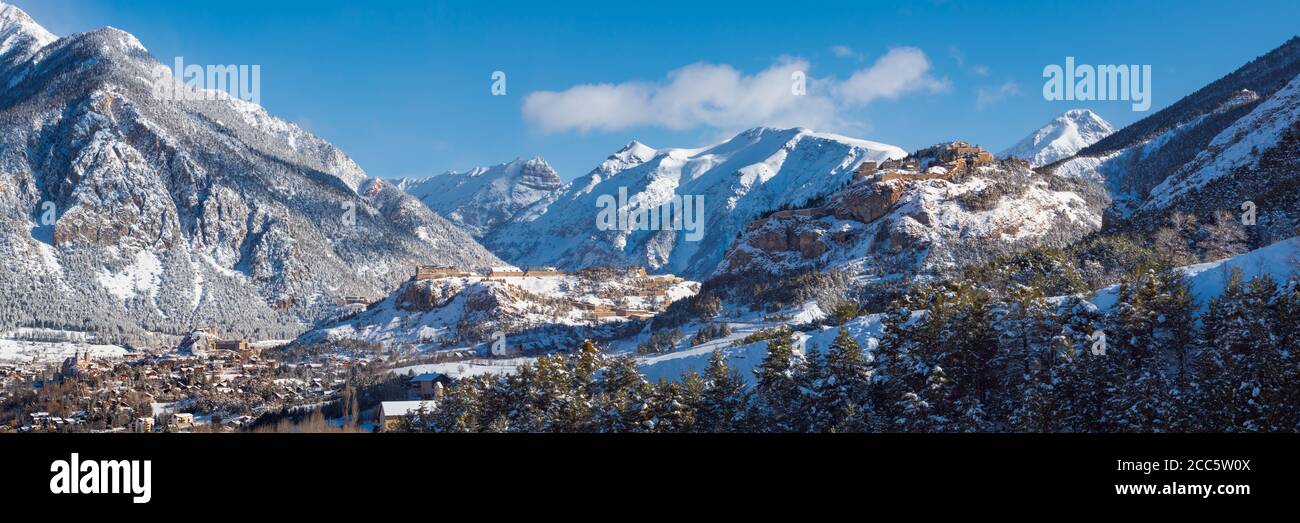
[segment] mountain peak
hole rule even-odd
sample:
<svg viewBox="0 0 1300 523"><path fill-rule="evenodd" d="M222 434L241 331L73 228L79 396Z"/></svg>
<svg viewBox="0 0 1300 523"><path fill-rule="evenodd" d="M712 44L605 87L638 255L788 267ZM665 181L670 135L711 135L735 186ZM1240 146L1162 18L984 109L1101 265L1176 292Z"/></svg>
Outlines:
<svg viewBox="0 0 1300 523"><path fill-rule="evenodd" d="M534 155L526 160L522 160L518 161L522 166L533 169L537 169L555 171L544 158L538 155Z"/></svg>
<svg viewBox="0 0 1300 523"><path fill-rule="evenodd" d="M8 59L16 49L21 51L25 54L31 54L58 39L51 33L29 16L26 12L11 4L0 2L0 59Z"/></svg>
<svg viewBox="0 0 1300 523"><path fill-rule="evenodd" d="M614 159L626 161L635 159L638 163L646 161L652 158L657 154L657 150L642 143L636 140L632 140L628 144L611 155L608 159Z"/></svg>
<svg viewBox="0 0 1300 523"><path fill-rule="evenodd" d="M1071 109L1051 121L999 155L1005 157L1013 157L1027 160L1035 167L1049 164L1070 156L1115 132L1115 128L1094 112L1087 109Z"/></svg>
<svg viewBox="0 0 1300 523"><path fill-rule="evenodd" d="M557 191L564 184L557 172L540 155L527 159L517 158L509 162L490 166L480 166L465 172L452 171L426 179L406 179L397 186L419 200L430 209L470 232L474 236L482 237L497 225L511 218L521 210Z"/></svg>

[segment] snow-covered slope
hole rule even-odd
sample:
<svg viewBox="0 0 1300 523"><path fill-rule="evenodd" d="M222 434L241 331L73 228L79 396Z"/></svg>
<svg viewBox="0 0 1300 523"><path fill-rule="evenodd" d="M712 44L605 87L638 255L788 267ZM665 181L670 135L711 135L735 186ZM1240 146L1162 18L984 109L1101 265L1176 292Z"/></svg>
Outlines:
<svg viewBox="0 0 1300 523"><path fill-rule="evenodd" d="M1262 276L1267 276L1282 284L1300 277L1300 237L1293 237L1268 246L1233 257L1217 261L1182 267L1178 269L1187 278L1191 291L1202 311L1210 300L1223 294L1229 277L1234 270L1240 270L1245 281ZM1090 301L1102 310L1111 308L1118 301L1118 285L1098 290Z"/></svg>
<svg viewBox="0 0 1300 523"><path fill-rule="evenodd" d="M1287 131L1300 123L1300 75L1296 75L1288 84L1249 113L1218 134L1203 151L1153 189L1144 207L1149 208L1165 207L1173 203L1176 199L1217 179L1231 174L1239 170L1251 170L1257 168L1261 153L1277 146Z"/></svg>
<svg viewBox="0 0 1300 523"><path fill-rule="evenodd" d="M1074 155L1079 151L1116 131L1110 124L1092 111L1084 109L1074 109L1067 112L1048 123L1013 146L1002 152L999 156L1019 158L1030 162L1031 166L1036 167L1049 164Z"/></svg>
<svg viewBox="0 0 1300 523"><path fill-rule="evenodd" d="M695 278L712 273L743 226L765 212L783 207L800 206L827 195L847 183L861 162L903 157L907 154L897 147L808 130L753 128L719 145L696 149L668 149L656 150L635 142L619 151L586 176L574 180L550 199L535 204L492 232L484 241L496 254L518 265L551 265L569 268L638 265ZM598 230L597 221L601 196L617 198L625 190L630 209L657 209L680 196L703 197L703 214L697 231L703 236L692 242L687 230Z"/></svg>
<svg viewBox="0 0 1300 523"><path fill-rule="evenodd" d="M15 65L29 60L37 51L55 41L57 37L38 24L23 11L14 6L0 2L0 73L5 73L6 69ZM0 85L6 87L12 86L12 82L5 82Z"/></svg>
<svg viewBox="0 0 1300 523"><path fill-rule="evenodd" d="M158 63L133 35L111 28L55 39L12 6L4 6L0 37L9 51L0 57L0 184L0 328L37 325L111 332L120 339L149 341L152 332L178 336L196 326L214 326L227 335L291 338L343 296L384 296L422 264L492 266L501 262L464 232L391 185L372 179L342 151L308 132L268 114L262 107L223 95L211 100L188 101L158 98Z"/></svg>
<svg viewBox="0 0 1300 523"><path fill-rule="evenodd" d="M421 201L432 210L480 238L486 235L492 228L512 218L521 210L548 197L564 185L554 169L541 158L535 157L528 160L518 160L489 167L480 167L464 172L450 172L430 178L401 180L397 186Z"/></svg>
<svg viewBox="0 0 1300 523"><path fill-rule="evenodd" d="M1215 209L1211 203L1221 209L1236 209L1246 200L1260 201L1262 192L1272 192L1289 182L1268 172L1269 184L1251 182L1264 171L1284 172L1292 154L1283 147L1294 123L1295 95L1294 79L1300 74L1300 37L1295 38L1163 109L1108 136L1075 155L1048 167L1057 174L1103 180L1115 203L1107 213L1123 222L1151 227L1161 225L1169 212L1186 212L1207 220ZM1279 210L1296 202L1279 197L1272 208L1280 215L1291 213L1293 209ZM1290 230L1270 231L1266 236L1274 238L1289 236ZM1271 155L1271 166L1261 164L1260 160Z"/></svg>
<svg viewBox="0 0 1300 523"><path fill-rule="evenodd" d="M985 261L1008 252L1041 245L1063 246L1101 227L1102 210L1108 202L1100 186L1084 180L1035 173L1016 161L998 161L961 173L932 170L883 169L832 194L824 206L778 213L751 223L727 255L720 272L785 274L802 270L843 268L868 277L909 277L946 274L953 269ZM931 160L920 156L922 165Z"/></svg>
<svg viewBox="0 0 1300 523"><path fill-rule="evenodd" d="M1281 88L1266 97L1249 90L1234 91L1211 110L1168 129L1154 137L1115 151L1094 156L1082 154L1049 167L1057 175L1085 177L1105 183L1115 203L1107 212L1141 228L1162 226L1173 211L1193 215L1208 223L1218 209L1241 213L1243 202L1255 202L1261 227L1251 235L1260 242L1270 242L1291 236L1300 224L1300 197L1294 189L1300 178L1300 73L1288 78Z"/></svg>
<svg viewBox="0 0 1300 523"><path fill-rule="evenodd" d="M1289 282L1300 276L1300 236L1267 247L1224 260L1184 267L1179 270L1187 276L1192 293L1203 310L1210 299L1221 295L1231 270L1240 269L1246 280L1265 274L1280 282ZM748 330L717 341L664 354L644 357L638 360L641 371L652 381L662 378L675 379L692 370L703 373L714 350L720 350L727 356L729 365L740 371L740 376L752 385L754 377L753 370L767 354L767 341L736 345L732 342L761 327L751 325ZM794 332L795 346L800 352L805 352L811 347L828 348L842 327L855 338L868 358L873 355L883 336L882 314L872 314L856 318L839 327L826 327L806 332ZM1100 311L1109 310L1116 302L1117 285L1100 290L1088 301ZM761 325L769 329L777 324ZM744 324L734 324L738 330Z"/></svg>
<svg viewBox="0 0 1300 523"><path fill-rule="evenodd" d="M496 332L505 333L510 349L548 350L573 345L587 338L602 339L636 334L644 325L630 320L635 317L645 319L674 301L694 295L699 289L698 283L674 279L646 278L620 270L591 270L574 274L500 278L470 276L408 281L385 300L303 335L298 342L308 345L345 340L383 345L387 349L408 349L423 351L471 347L492 341ZM665 285L652 293L643 285L649 281L662 281ZM645 311L629 314L619 315L620 310Z"/></svg>

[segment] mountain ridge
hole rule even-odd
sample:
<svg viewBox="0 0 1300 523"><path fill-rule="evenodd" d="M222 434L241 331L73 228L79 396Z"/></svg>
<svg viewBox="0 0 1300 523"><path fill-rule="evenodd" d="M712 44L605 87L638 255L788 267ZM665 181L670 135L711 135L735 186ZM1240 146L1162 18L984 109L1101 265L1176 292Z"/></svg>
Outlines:
<svg viewBox="0 0 1300 523"><path fill-rule="evenodd" d="M382 296L408 278L417 264L499 265L500 261L466 233L393 187L375 182L340 149L294 125L269 115L262 107L227 96L191 101L158 98L162 67L131 34L111 27L59 38L31 52L5 54L0 79L9 86L0 96L0 252L8 261L0 272L0 293L9 303L0 307L0 329L31 325L100 330L124 342L154 344L203 324L256 339L292 337L346 296ZM9 5L9 18L20 18Z"/></svg>
<svg viewBox="0 0 1300 523"><path fill-rule="evenodd" d="M564 185L556 171L541 157L535 156L527 160L516 159L510 162L484 167L478 167L462 172L453 171L427 178L403 178L396 183L399 188L418 199L435 212L470 232L477 238L482 238L498 225L513 218L517 213L536 202L547 198Z"/></svg>
<svg viewBox="0 0 1300 523"><path fill-rule="evenodd" d="M714 271L728 245L747 222L762 213L786 206L797 206L822 197L848 182L856 168L864 162L900 158L907 152L893 146L800 128L776 129L758 127L743 132L719 144L693 149L675 148L655 149L635 141L614 153L587 175L577 178L558 191L551 202L535 204L485 237L485 244L504 259L519 265L549 265L572 269L602 265L616 266L639 265L688 277L706 276ZM618 197L621 189L626 191L628 209L657 209L683 196L703 196L702 241L688 241L684 230L598 230L596 221L602 197Z"/></svg>

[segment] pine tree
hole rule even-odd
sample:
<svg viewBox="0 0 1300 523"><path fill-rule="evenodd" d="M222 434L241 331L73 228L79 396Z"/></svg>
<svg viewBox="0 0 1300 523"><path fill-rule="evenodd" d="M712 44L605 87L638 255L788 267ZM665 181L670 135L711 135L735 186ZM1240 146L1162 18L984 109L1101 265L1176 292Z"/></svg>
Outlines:
<svg viewBox="0 0 1300 523"><path fill-rule="evenodd" d="M531 399L540 418L540 423L536 429L542 432L575 432L587 430L586 423L589 419L589 404L578 400L574 393L573 386L574 379L569 368L567 359L562 353L538 358L536 365L536 388Z"/></svg>
<svg viewBox="0 0 1300 523"><path fill-rule="evenodd" d="M999 403L999 410L1006 413L1008 423L1013 430L1028 432L1048 432L1053 398L1052 385L1052 366L1055 347L1054 343L1057 327L1049 318L1046 301L1040 288L1018 286L1011 290L1005 313L998 322L1000 334L999 351L994 367L1007 378L1001 388L1008 397Z"/></svg>
<svg viewBox="0 0 1300 523"><path fill-rule="evenodd" d="M699 373L692 369L681 378L678 394L678 400L682 405L683 410L689 413L689 420L681 428L681 432L700 432L699 425L700 408L703 404L704 392L707 386L704 379Z"/></svg>
<svg viewBox="0 0 1300 523"><path fill-rule="evenodd" d="M941 300L950 311L927 319L927 323L934 323L929 329L940 333L934 349L927 351L932 354L927 360L933 366L942 366L948 370L947 378L951 383L951 392L945 396L953 405L939 405L937 399L932 401L934 410L952 409L945 426L951 431L978 432L992 430L987 406L1002 376L993 367L999 349L998 336L994 327L994 316L989 295L986 291L964 283L945 293Z"/></svg>
<svg viewBox="0 0 1300 523"><path fill-rule="evenodd" d="M756 395L753 416L762 426L761 430L768 432L802 432L805 427L805 420L801 414L803 407L800 383L801 373L800 364L794 350L793 333L784 333L768 342L768 352L762 363L754 371L756 379Z"/></svg>
<svg viewBox="0 0 1300 523"><path fill-rule="evenodd" d="M1273 338L1279 355L1279 362L1282 368L1278 381L1283 394L1274 400L1283 408L1276 409L1272 417L1274 426L1280 431L1295 431L1300 430L1300 392L1300 282L1293 280L1280 292L1276 302L1276 318L1274 322Z"/></svg>
<svg viewBox="0 0 1300 523"><path fill-rule="evenodd" d="M635 360L626 356L613 359L597 381L597 396L594 418L595 430L602 432L619 433L645 431L648 412L648 402L652 387L639 372Z"/></svg>
<svg viewBox="0 0 1300 523"><path fill-rule="evenodd" d="M691 432L694 422L695 414L682 395L682 384L665 378L661 378L652 388L647 403L647 410L645 423L645 429L650 432L664 433Z"/></svg>
<svg viewBox="0 0 1300 523"><path fill-rule="evenodd" d="M1222 294L1210 301L1204 321L1204 345L1198 363L1198 374L1200 383L1198 411L1207 431L1244 432L1269 430L1268 398L1284 395L1273 384L1281 373L1281 355L1276 349L1270 324L1276 316L1273 300L1276 293L1276 283L1267 278L1254 281L1247 287L1240 269L1233 269L1229 275Z"/></svg>
<svg viewBox="0 0 1300 523"><path fill-rule="evenodd" d="M824 414L823 425L818 426L815 430L842 432L870 425L866 421L869 413L867 405L870 380L870 371L860 345L845 329L840 329L822 361L821 379L816 385L816 397L819 404L818 410Z"/></svg>
<svg viewBox="0 0 1300 523"><path fill-rule="evenodd" d="M1192 365L1193 351L1198 335L1195 316L1196 304L1189 283L1183 275L1175 271L1167 271L1160 276L1160 288L1154 307L1156 314L1156 335L1154 341L1157 353L1173 359L1175 363L1175 373L1172 380L1176 393L1184 396L1191 393L1193 373ZM1180 413L1176 418L1183 419L1186 413Z"/></svg>
<svg viewBox="0 0 1300 523"><path fill-rule="evenodd" d="M832 423L832 413L823 403L821 395L826 383L832 380L827 373L827 354L814 343L810 343L805 349L802 360L796 367L797 371L796 381L800 394L798 402L800 413L805 430L812 432L828 432Z"/></svg>
<svg viewBox="0 0 1300 523"><path fill-rule="evenodd" d="M1127 403L1123 405L1117 405L1117 428L1123 431L1145 433L1162 432L1167 429L1169 406L1168 389L1160 372L1153 365L1130 369L1128 378L1121 389L1121 396Z"/></svg>
<svg viewBox="0 0 1300 523"><path fill-rule="evenodd" d="M897 431L919 433L930 432L932 427L930 415L930 405L921 393L906 392L897 403L897 411L900 415L893 423Z"/></svg>
<svg viewBox="0 0 1300 523"><path fill-rule="evenodd" d="M906 408L902 402L905 394L912 393L907 381L913 369L908 363L913 344L913 335L911 329L912 313L910 300L904 298L893 305L890 312L882 319L883 335L875 353L875 363L877 370L871 377L870 396L875 413L882 422L880 430L889 431L898 430L897 423ZM905 405L914 410L919 407L914 401Z"/></svg>
<svg viewBox="0 0 1300 523"><path fill-rule="evenodd" d="M435 432L446 432L463 433L479 431L479 417L481 413L481 403L486 391L493 385L494 379L489 375L479 377L468 377L461 380L447 392L431 414L431 430Z"/></svg>
<svg viewBox="0 0 1300 523"><path fill-rule="evenodd" d="M1248 327L1250 336L1242 342L1244 351L1238 360L1242 367L1237 371L1242 382L1241 392L1245 400L1242 411L1241 427L1249 431L1270 431L1279 430L1285 416L1274 411L1289 409L1283 402L1289 392L1283 389L1284 356L1273 336L1273 326L1280 322L1278 315L1278 289L1276 281L1266 274L1251 280L1247 289L1245 307L1248 313Z"/></svg>
<svg viewBox="0 0 1300 523"><path fill-rule="evenodd" d="M934 366L928 375L925 386L921 391L905 393L900 403L901 416L898 424L905 432L936 432L955 431L960 425L954 422L954 416L959 415L956 409L958 402L953 398L954 390L942 366Z"/></svg>
<svg viewBox="0 0 1300 523"><path fill-rule="evenodd" d="M1192 298L1186 283L1178 273L1145 269L1125 278L1118 292L1118 302L1110 318L1110 332L1115 332L1115 358L1120 365L1113 374L1121 379L1114 387L1117 393L1111 397L1107 412L1112 430L1146 432L1189 429L1183 424L1187 419L1182 389L1188 386L1189 346L1193 338ZM1175 372L1172 386L1165 370L1167 361L1175 362Z"/></svg>
<svg viewBox="0 0 1300 523"><path fill-rule="evenodd" d="M1056 420L1053 415L1055 408L1056 395L1054 377L1052 368L1035 359L1031 363L1031 367L1021 380L1016 383L1017 387L1016 393L1017 401L1008 421L1012 430L1022 432L1035 432L1039 433L1056 431Z"/></svg>
<svg viewBox="0 0 1300 523"><path fill-rule="evenodd" d="M595 375L604 364L602 355L599 350L591 340L585 340L572 360L573 389L590 399L595 393Z"/></svg>
<svg viewBox="0 0 1300 523"><path fill-rule="evenodd" d="M705 432L734 432L742 429L744 425L744 417L749 401L745 383L739 373L728 365L726 355L719 349L712 353L704 377L705 386L702 396L697 423L698 430Z"/></svg>
<svg viewBox="0 0 1300 523"><path fill-rule="evenodd" d="M1227 280L1222 295L1211 298L1202 319L1203 328L1198 354L1194 362L1195 379L1194 406L1196 413L1194 431L1227 432L1233 425L1234 395L1232 381L1228 375L1232 354L1223 344L1232 313L1229 296L1241 292L1241 274L1235 271Z"/></svg>

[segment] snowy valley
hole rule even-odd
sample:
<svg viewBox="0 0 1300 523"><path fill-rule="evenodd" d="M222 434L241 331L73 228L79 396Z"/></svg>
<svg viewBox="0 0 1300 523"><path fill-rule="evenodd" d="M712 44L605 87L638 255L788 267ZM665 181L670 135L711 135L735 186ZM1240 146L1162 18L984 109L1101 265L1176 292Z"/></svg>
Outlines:
<svg viewBox="0 0 1300 523"><path fill-rule="evenodd" d="M163 65L132 34L111 28L57 37L14 6L0 5L0 431L292 431L310 421L324 430L446 432L1015 432L1290 431L1299 427L1300 275L1300 37L1290 41L1158 112L1118 129L1090 109L1070 109L996 155L968 135L915 149L801 127L734 126L720 142L689 148L656 148L634 140L569 182L539 156L423 178L375 177L335 145L251 102L213 91L202 100L168 99L159 92L192 89L157 74Z"/></svg>

